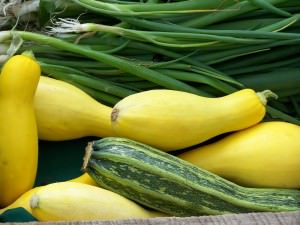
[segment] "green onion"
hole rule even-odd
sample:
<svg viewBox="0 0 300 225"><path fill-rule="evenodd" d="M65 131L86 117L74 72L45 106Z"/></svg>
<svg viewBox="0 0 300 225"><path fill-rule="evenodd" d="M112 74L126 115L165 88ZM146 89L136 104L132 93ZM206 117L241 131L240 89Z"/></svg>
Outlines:
<svg viewBox="0 0 300 225"><path fill-rule="evenodd" d="M135 93L134 91L120 87L118 85L108 81L98 78L91 77L80 71L71 68L40 63L43 72L54 78L63 80L72 81L74 82L85 86L91 88L114 95L120 97L124 98L125 97Z"/></svg>
<svg viewBox="0 0 300 225"><path fill-rule="evenodd" d="M58 79L63 80L79 88L85 92L98 101L110 106L114 106L117 102L121 100L122 99L117 97L98 90L87 87L77 83L70 79L64 79L61 77Z"/></svg>
<svg viewBox="0 0 300 225"><path fill-rule="evenodd" d="M241 1L239 2L222 10L218 11L211 14L205 15L196 19L191 20L181 23L181 25L189 27L198 27L198 28L207 26L215 23L241 15L255 10L259 8L258 6L253 4L249 1ZM275 4L287 2L289 0L265 0L270 4Z"/></svg>
<svg viewBox="0 0 300 225"><path fill-rule="evenodd" d="M217 0L212 1L206 0L202 1L196 0L183 1L166 3L160 4L155 3L151 3L139 4L141 3L133 4L114 4L100 1L90 0L75 0L73 1L90 10L98 13L103 14L118 16L139 16L144 15L155 17L161 17L165 14L176 14L187 13L206 12L220 10L220 6L225 7L234 3L236 1L230 0L229 1Z"/></svg>
<svg viewBox="0 0 300 225"><path fill-rule="evenodd" d="M7 31L2 31L0 34L0 42L2 36L9 38L13 33L20 36L25 40L29 41L33 41L40 44L47 44L53 47L79 54L98 61L111 65L124 71L135 75L141 77L154 83L156 83L167 88L185 91L194 93L199 95L199 90L189 85L154 71L125 60L118 57L85 48L79 47L78 45L74 44L55 38L40 34L28 32L20 31L15 31L11 32Z"/></svg>
<svg viewBox="0 0 300 225"><path fill-rule="evenodd" d="M271 13L278 14L280 16L285 16L287 17L292 16L289 12L285 11L274 6L270 3L264 0L247 0L250 2L261 8L271 12Z"/></svg>
<svg viewBox="0 0 300 225"><path fill-rule="evenodd" d="M41 65L44 74L72 83L105 104L113 105L122 98L137 92L158 88L179 90L210 97L223 96L243 88L252 88L257 91L269 88L278 95L278 99L269 101L266 120L273 119L285 120L300 125L299 107L300 101L299 61L300 25L300 2L296 0L231 0L227 1L221 0L172 0L168 1L156 0L101 0L80 0L60 1L40 0L39 24L47 23L47 29L41 27L31 32L17 31L18 28L24 29L19 24L10 31L0 31L0 51L4 60L16 51L21 52L25 49L31 49ZM57 36L52 38L48 33L43 36L43 31L49 31L53 17L59 18L51 29ZM21 47L14 41L16 37L23 42Z"/></svg>

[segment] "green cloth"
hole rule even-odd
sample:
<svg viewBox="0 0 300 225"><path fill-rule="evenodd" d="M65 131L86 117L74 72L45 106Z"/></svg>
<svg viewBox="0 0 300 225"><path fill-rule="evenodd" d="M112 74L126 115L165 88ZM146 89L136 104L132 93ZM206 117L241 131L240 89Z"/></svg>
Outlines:
<svg viewBox="0 0 300 225"><path fill-rule="evenodd" d="M15 208L17 209L12 209L8 210L2 214L0 216L0 222L26 222L37 221L33 216L24 209L22 208Z"/></svg>
<svg viewBox="0 0 300 225"><path fill-rule="evenodd" d="M82 174L81 167L83 162L83 158L85 153L85 148L88 142L99 138L94 138L90 137L88 138L77 139L75 140L58 142L40 141L39 148L39 163L37 176L36 181L36 186L38 186L56 182L68 180L76 177Z"/></svg>

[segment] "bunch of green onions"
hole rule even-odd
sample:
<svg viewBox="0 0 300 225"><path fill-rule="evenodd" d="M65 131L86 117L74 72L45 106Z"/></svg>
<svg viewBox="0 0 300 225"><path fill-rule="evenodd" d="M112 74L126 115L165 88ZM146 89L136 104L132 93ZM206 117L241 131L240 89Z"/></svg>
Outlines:
<svg viewBox="0 0 300 225"><path fill-rule="evenodd" d="M39 32L14 30L0 31L0 54L6 55L31 49L42 67L43 73L49 76L72 83L85 91L98 100L108 105L113 105L121 99L134 93L151 89L164 88L184 91L207 97L218 97L245 88L252 88L257 91L269 89L278 95L278 99L270 100L267 110L269 119L280 119L300 125L300 57L298 53L300 49L300 1L296 0L191 0L164 1L158 0L139 1L111 0L80 0L58 1L40 0L37 13L40 25Z"/></svg>

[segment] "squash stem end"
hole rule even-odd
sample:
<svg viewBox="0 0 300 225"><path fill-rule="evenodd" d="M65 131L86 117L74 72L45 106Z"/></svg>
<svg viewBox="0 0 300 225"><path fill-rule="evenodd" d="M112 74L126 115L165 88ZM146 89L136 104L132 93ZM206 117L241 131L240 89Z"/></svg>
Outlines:
<svg viewBox="0 0 300 225"><path fill-rule="evenodd" d="M270 98L278 99L278 95L277 95L273 92L270 90L263 90L265 91L257 92L257 95L260 99L263 105L266 105L269 97Z"/></svg>
<svg viewBox="0 0 300 225"><path fill-rule="evenodd" d="M83 160L84 162L83 163L82 170L85 171L86 171L87 166L91 156L93 150L92 145L93 147L94 142L89 142L86 147L85 150L85 154Z"/></svg>
<svg viewBox="0 0 300 225"><path fill-rule="evenodd" d="M23 54L20 55L26 56L34 60L36 60L34 54L31 50L27 50L21 53Z"/></svg>

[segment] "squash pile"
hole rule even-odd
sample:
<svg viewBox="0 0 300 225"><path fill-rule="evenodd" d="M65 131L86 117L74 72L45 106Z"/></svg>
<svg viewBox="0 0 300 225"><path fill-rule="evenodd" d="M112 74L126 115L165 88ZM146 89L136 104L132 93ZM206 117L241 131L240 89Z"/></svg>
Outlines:
<svg viewBox="0 0 300 225"><path fill-rule="evenodd" d="M73 85L51 78L42 76L39 65L32 56L25 54L14 56L8 60L2 69L0 79L0 199L0 213L12 208L23 207L40 221L69 220L102 220L136 218L148 218L162 216L184 216L213 215L229 213L268 212L295 211L300 209L300 153L300 126L282 121L266 121L266 107L268 98L277 96L269 90L257 92L251 89L243 89L222 97L214 98L204 97L181 91L159 89L139 92L124 98L111 108L95 100L87 94ZM69 181L33 188L38 162L38 140L58 141L75 139L87 136L96 136L100 139L87 144L83 167L86 172L83 176Z"/></svg>

